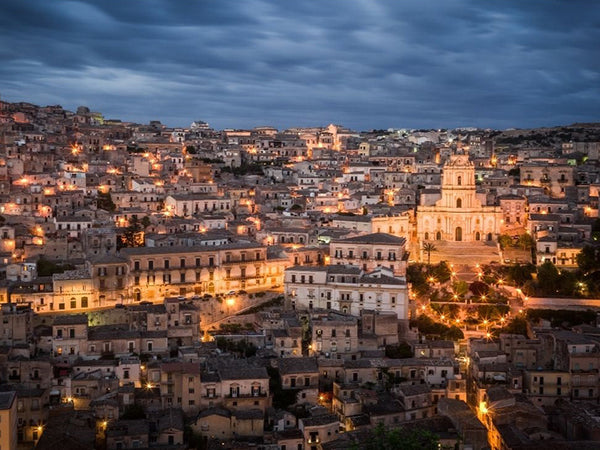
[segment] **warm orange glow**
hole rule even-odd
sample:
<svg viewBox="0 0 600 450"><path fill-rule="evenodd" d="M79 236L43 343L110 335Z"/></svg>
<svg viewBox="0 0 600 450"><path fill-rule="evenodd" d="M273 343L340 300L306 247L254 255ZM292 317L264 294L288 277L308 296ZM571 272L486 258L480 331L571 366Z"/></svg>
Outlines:
<svg viewBox="0 0 600 450"><path fill-rule="evenodd" d="M488 410L486 402L480 402L479 407L480 412L485 415L486 414L487 414L489 410Z"/></svg>

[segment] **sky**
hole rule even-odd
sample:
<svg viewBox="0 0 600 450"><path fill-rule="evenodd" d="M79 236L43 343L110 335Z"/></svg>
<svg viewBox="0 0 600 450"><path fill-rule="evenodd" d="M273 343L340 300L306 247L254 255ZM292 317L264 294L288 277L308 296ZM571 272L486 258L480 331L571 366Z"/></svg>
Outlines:
<svg viewBox="0 0 600 450"><path fill-rule="evenodd" d="M169 126L188 126L193 120L204 120L217 129L269 125L282 129L295 126L325 126L332 122L358 130L389 128L450 128L464 126L499 128L523 128L600 121L600 2L583 0L223 0L117 0L97 1L0 0L0 98L10 102L25 101L41 105L60 105L72 111L82 104L108 118L145 123L157 119Z"/></svg>

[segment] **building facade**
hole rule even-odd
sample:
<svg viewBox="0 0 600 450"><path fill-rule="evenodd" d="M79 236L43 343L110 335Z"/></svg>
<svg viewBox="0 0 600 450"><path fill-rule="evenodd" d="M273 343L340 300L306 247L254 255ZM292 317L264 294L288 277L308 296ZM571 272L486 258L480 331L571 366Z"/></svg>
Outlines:
<svg viewBox="0 0 600 450"><path fill-rule="evenodd" d="M461 242L491 241L495 240L501 229L502 212L501 207L485 205L485 194L478 194L476 189L474 164L469 160L468 155L460 154L455 154L450 156L443 168L441 189L439 193L435 192L426 193L421 196L421 203L417 208L417 234L419 242L435 240Z"/></svg>

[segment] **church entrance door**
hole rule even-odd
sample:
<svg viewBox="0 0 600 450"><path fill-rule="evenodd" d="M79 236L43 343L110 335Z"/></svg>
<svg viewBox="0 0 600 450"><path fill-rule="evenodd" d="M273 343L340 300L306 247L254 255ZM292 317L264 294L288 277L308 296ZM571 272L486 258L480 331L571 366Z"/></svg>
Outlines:
<svg viewBox="0 0 600 450"><path fill-rule="evenodd" d="M461 227L457 227L455 231L455 241L462 241L462 229Z"/></svg>

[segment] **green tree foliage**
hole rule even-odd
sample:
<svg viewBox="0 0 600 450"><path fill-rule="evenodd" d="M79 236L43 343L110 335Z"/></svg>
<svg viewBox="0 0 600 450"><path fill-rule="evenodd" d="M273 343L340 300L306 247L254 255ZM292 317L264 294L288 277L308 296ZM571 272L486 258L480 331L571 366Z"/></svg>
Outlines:
<svg viewBox="0 0 600 450"><path fill-rule="evenodd" d="M479 281L474 281L469 285L469 289L473 294L475 296L479 297L483 295L487 295L490 289L490 288L486 283Z"/></svg>
<svg viewBox="0 0 600 450"><path fill-rule="evenodd" d="M427 336L436 337L443 339L447 339L456 340L464 338L464 336L461 330L455 326L449 327L439 322L435 321L425 314L419 316L416 320L411 322L411 325L418 328L419 332Z"/></svg>
<svg viewBox="0 0 600 450"><path fill-rule="evenodd" d="M279 370L270 366L267 366L267 372L269 376L269 389L273 396L273 407L279 409L287 409L296 402L297 391L292 389L283 389L282 387Z"/></svg>
<svg viewBox="0 0 600 450"><path fill-rule="evenodd" d="M387 428L382 424L380 424L373 430L371 438L368 442L361 442L360 447L356 446L355 448L360 448L366 450L439 450L439 437L431 432L423 429L414 427L392 428Z"/></svg>
<svg viewBox="0 0 600 450"><path fill-rule="evenodd" d="M560 275L557 269L552 262L546 261L538 268L537 277L537 291L542 295L554 295L559 292Z"/></svg>
<svg viewBox="0 0 600 450"><path fill-rule="evenodd" d="M502 250L512 246L513 245L513 241L512 237L506 234L503 234L498 237L498 242Z"/></svg>
<svg viewBox="0 0 600 450"><path fill-rule="evenodd" d="M129 247L139 247L144 246L142 229L142 225L137 218L137 216L133 216L128 227L126 227L124 232L121 236L121 238L118 242L118 248Z"/></svg>
<svg viewBox="0 0 600 450"><path fill-rule="evenodd" d="M410 345L405 342L402 342L396 345L386 345L385 350L385 356L389 358L398 359L409 358L414 356L413 351Z"/></svg>
<svg viewBox="0 0 600 450"><path fill-rule="evenodd" d="M110 192L104 193L99 192L96 199L96 205L98 209L102 209L110 212L114 212L117 208L115 203L113 201Z"/></svg>
<svg viewBox="0 0 600 450"><path fill-rule="evenodd" d="M530 234L526 233L524 233L520 235L518 239L517 244L521 249L526 250L531 249L535 246L535 242L533 238Z"/></svg>
<svg viewBox="0 0 600 450"><path fill-rule="evenodd" d="M144 409L141 405L133 404L126 407L120 419L124 420L128 420L145 419L146 415Z"/></svg>
<svg viewBox="0 0 600 450"><path fill-rule="evenodd" d="M51 276L56 273L62 273L67 270L74 270L75 266L68 264L59 264L51 261L41 256L37 261L36 265L38 276L42 277L46 277Z"/></svg>
<svg viewBox="0 0 600 450"><path fill-rule="evenodd" d="M534 273L536 268L533 264L527 264L523 265L519 264L515 264L506 268L505 272L508 282L515 285L521 287L528 281L532 280L532 273Z"/></svg>
<svg viewBox="0 0 600 450"><path fill-rule="evenodd" d="M151 220L149 216L144 216L141 221L141 224L144 229L146 228L151 224Z"/></svg>
<svg viewBox="0 0 600 450"><path fill-rule="evenodd" d="M581 252L577 256L577 263L579 268L585 273L589 273L600 269L600 253L598 247L587 245L582 248Z"/></svg>
<svg viewBox="0 0 600 450"><path fill-rule="evenodd" d="M408 266L407 271L407 280L412 286L413 291L422 296L427 295L431 289L429 284L427 280L427 274L423 265L419 264L413 264Z"/></svg>
<svg viewBox="0 0 600 450"><path fill-rule="evenodd" d="M255 356L257 351L257 347L253 344L244 340L240 341L236 341L223 337L219 337L216 341L217 347L224 352L228 352L237 354L243 357L250 357Z"/></svg>
<svg viewBox="0 0 600 450"><path fill-rule="evenodd" d="M553 327L557 327L561 326L570 327L582 324L595 324L597 313L591 310L583 311L563 310L541 309L529 309L527 312L527 319L536 322L541 319L549 321Z"/></svg>
<svg viewBox="0 0 600 450"><path fill-rule="evenodd" d="M442 261L436 265L431 267L429 272L431 276L433 276L439 283L444 283L450 280L452 272L449 266L446 261Z"/></svg>
<svg viewBox="0 0 600 450"><path fill-rule="evenodd" d="M600 218L594 221L592 225L592 238L595 242L600 240Z"/></svg>
<svg viewBox="0 0 600 450"><path fill-rule="evenodd" d="M458 280L453 283L452 288L454 293L460 297L463 296L468 292L469 288L469 284L465 281L461 280Z"/></svg>
<svg viewBox="0 0 600 450"><path fill-rule="evenodd" d="M489 318L498 317L502 315L506 315L510 310L510 306L502 304L482 304L477 306L477 312L479 316L485 318Z"/></svg>
<svg viewBox="0 0 600 450"><path fill-rule="evenodd" d="M514 334L518 334L522 335L527 336L527 319L524 317L516 317L508 323L505 327L501 329L502 333Z"/></svg>
<svg viewBox="0 0 600 450"><path fill-rule="evenodd" d="M437 250L436 246L432 243L424 243L423 246L423 251L427 253L427 264L430 265L431 257L431 253L437 251Z"/></svg>

